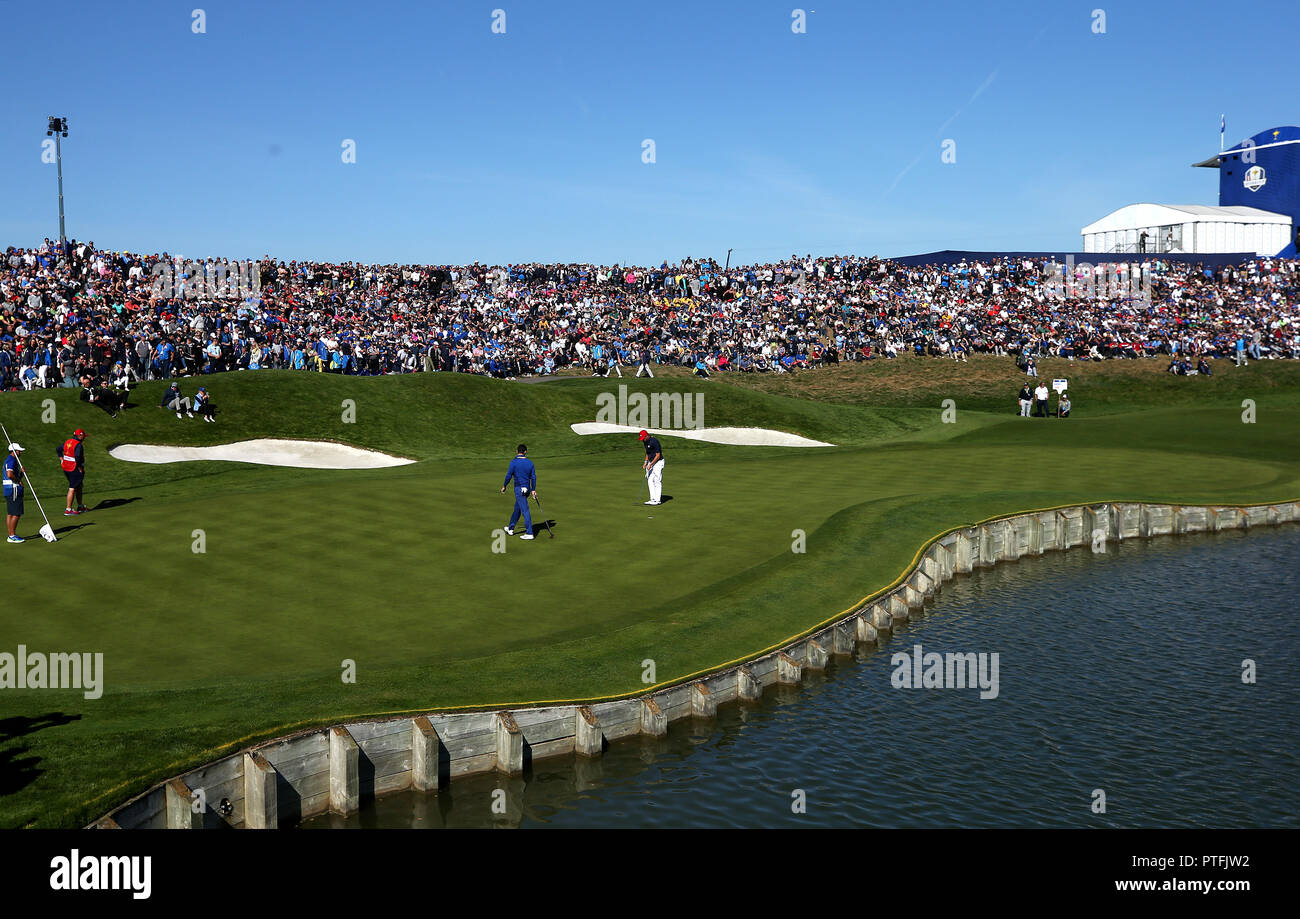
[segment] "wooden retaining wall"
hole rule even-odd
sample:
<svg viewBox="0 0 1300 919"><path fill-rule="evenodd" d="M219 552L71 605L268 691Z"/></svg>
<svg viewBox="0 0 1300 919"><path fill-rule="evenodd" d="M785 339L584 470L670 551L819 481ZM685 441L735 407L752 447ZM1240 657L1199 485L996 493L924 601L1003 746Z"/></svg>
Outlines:
<svg viewBox="0 0 1300 919"><path fill-rule="evenodd" d="M562 705L479 713L439 713L340 724L269 741L167 780L117 808L92 825L98 828L277 828L323 813L352 813L367 799L406 789L434 791L456 777L487 772L520 776L530 761L561 755L599 756L609 742L639 734L662 735L673 720L714 717L718 704L757 700L768 685L800 683L806 671L824 669L831 655L851 655L858 643L873 644L926 603L946 581L980 567L1109 540L1246 528L1300 521L1300 502L1246 507L1116 503L1073 507L1016 515L953 531L930 543L914 567L895 587L815 632L743 664L636 698L580 705ZM200 790L202 807L194 805Z"/></svg>

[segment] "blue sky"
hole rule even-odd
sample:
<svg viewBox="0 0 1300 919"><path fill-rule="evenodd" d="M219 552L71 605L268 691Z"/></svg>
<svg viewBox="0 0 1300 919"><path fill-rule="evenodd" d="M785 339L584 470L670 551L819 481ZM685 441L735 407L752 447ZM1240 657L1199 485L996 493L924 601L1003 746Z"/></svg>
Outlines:
<svg viewBox="0 0 1300 919"><path fill-rule="evenodd" d="M751 263L805 252L899 255L945 248L1077 249L1079 228L1115 208L1138 201L1217 204L1217 175L1188 165L1218 150L1219 115L1226 112L1228 144L1275 125L1299 123L1295 45L1300 16L1296 3L1121 2L913 2L906 4L803 0L807 33L792 33L792 2L598 2L547 0L397 3L153 2L40 4L0 0L4 92L0 94L0 245L30 245L57 234L56 167L40 162L47 115L66 115L71 125L63 156L68 235L109 248L216 256L438 263L541 261L657 262L693 255ZM191 9L202 6L207 32L193 33ZM505 10L505 35L491 32L495 8ZM1106 11L1105 35L1092 32L1095 8ZM341 160L345 138L356 143L356 163ZM641 162L645 139L655 141L655 163ZM940 162L946 139L955 142L955 163Z"/></svg>

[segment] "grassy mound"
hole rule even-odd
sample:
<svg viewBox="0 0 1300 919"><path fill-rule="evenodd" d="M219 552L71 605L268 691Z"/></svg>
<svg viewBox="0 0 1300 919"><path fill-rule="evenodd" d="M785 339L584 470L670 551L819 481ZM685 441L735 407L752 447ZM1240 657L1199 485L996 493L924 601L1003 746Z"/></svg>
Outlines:
<svg viewBox="0 0 1300 919"><path fill-rule="evenodd" d="M1069 376L1077 417L1063 421L1014 418L1014 399L1023 377L992 359L960 367L904 360L779 377L696 380L672 371L654 380L562 379L531 385L440 373L373 379L270 371L205 378L222 413L214 426L157 409L163 385L145 384L117 420L63 392L0 394L0 418L27 448L28 469L47 509L61 514L64 486L53 451L75 426L87 429L87 517L54 519L60 542L5 545L7 581L0 650L103 652L106 688L96 701L74 691L0 689L0 826L81 825L167 775L288 729L381 713L591 698L644 691L642 661L652 658L659 681L670 681L761 651L826 619L899 575L921 544L942 529L1002 513L1083 501L1260 502L1300 497L1300 367L1280 362L1224 370L1213 379L1165 377L1152 361L1042 367L1042 376ZM665 506L646 508L640 445L628 435L578 437L568 425L596 419L597 398L622 383L632 392L704 392L706 425L771 427L839 445L827 450L731 447L666 438ZM328 439L414 458L414 465L380 470L302 470L213 462L147 465L118 462L106 453L116 443L207 445L259 437ZM512 505L498 489L518 441L528 442L555 537L528 542L500 537ZM33 536L41 521L31 500L19 533ZM1257 402L1258 422L1243 425L1241 401ZM941 401L956 402L956 422L943 423ZM345 660L355 662L356 683L340 679ZM797 529L806 535L806 553L792 552Z"/></svg>

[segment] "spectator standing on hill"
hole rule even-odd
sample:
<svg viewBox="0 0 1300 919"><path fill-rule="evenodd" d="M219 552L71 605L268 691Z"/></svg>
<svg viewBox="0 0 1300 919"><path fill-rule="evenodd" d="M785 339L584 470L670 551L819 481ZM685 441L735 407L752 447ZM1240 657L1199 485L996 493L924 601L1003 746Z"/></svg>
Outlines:
<svg viewBox="0 0 1300 919"><path fill-rule="evenodd" d="M1246 342L1244 334L1239 334L1235 343L1235 348L1236 366L1247 366L1247 359Z"/></svg>
<svg viewBox="0 0 1300 919"><path fill-rule="evenodd" d="M1049 390L1045 383L1040 382L1034 391L1035 401L1034 417L1049 417L1048 406L1049 394Z"/></svg>
<svg viewBox="0 0 1300 919"><path fill-rule="evenodd" d="M1022 417L1029 417L1033 398L1033 390L1027 381L1023 386L1019 394L1019 415Z"/></svg>

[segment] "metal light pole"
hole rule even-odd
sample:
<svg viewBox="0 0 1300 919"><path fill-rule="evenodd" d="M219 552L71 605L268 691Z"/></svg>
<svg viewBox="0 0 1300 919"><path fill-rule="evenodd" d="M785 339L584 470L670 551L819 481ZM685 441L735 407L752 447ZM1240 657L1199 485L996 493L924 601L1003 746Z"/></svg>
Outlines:
<svg viewBox="0 0 1300 919"><path fill-rule="evenodd" d="M59 224L59 236L61 245L66 246L65 221L63 199L63 187L61 161L61 139L68 136L66 117L49 116L48 123L47 136L54 136L56 141L56 158L58 178Z"/></svg>

